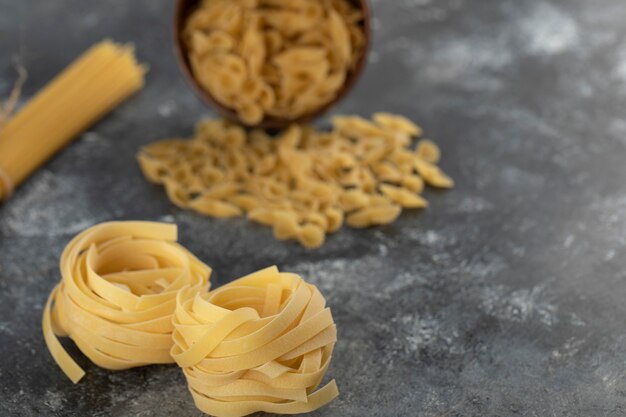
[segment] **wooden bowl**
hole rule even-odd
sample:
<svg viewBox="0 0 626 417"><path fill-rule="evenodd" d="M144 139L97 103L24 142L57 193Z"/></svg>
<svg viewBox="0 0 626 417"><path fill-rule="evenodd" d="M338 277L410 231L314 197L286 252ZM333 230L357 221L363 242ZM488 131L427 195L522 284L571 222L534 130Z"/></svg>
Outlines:
<svg viewBox="0 0 626 417"><path fill-rule="evenodd" d="M235 111L222 104L213 97L210 92L203 88L196 79L192 71L186 44L182 38L182 32L187 18L196 8L200 0L176 0L173 26L174 44L175 52L179 66L188 82L199 97L222 116L227 119L243 124ZM353 88L363 71L366 62L371 36L371 19L370 10L367 0L351 0L353 4L363 12L364 18L362 24L365 42L362 54L358 59L355 68L348 73L344 84L333 100L310 112L293 119L287 119L267 116L255 126L267 129L281 129L293 123L306 122L321 115L332 107L338 102Z"/></svg>

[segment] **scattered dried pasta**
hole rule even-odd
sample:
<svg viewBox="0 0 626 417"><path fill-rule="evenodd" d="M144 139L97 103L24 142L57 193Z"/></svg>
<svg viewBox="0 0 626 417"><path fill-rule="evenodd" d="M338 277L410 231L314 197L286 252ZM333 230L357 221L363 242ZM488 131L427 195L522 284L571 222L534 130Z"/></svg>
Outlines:
<svg viewBox="0 0 626 417"><path fill-rule="evenodd" d="M316 391L328 368L337 335L330 309L325 306L325 299L314 285L308 284L295 274L279 272L276 267L270 267L236 280L206 294L200 294L193 290L182 290L179 295L173 320L174 326L172 356L183 370L196 406L205 413L220 417L244 416L259 411L283 414L293 414L310 412L328 403L339 394L334 379Z"/></svg>
<svg viewBox="0 0 626 417"><path fill-rule="evenodd" d="M123 369L150 364L175 362L169 354L172 347L172 316L175 310L177 293L185 286L187 293L207 293L211 269L176 242L177 230L175 225L149 222L128 221L104 223L91 227L75 237L64 250L60 262L62 280L53 290L44 309L42 327L47 346L54 359L69 378L76 384L85 373L63 348L56 336L69 336L83 353L96 364L106 369Z"/></svg>
<svg viewBox="0 0 626 417"><path fill-rule="evenodd" d="M321 107L334 99L365 50L365 37L362 24L363 14L348 0L203 0L186 22L183 33L193 74L201 86L223 105L236 111L240 120L249 125L256 125L267 116L294 119Z"/></svg>
<svg viewBox="0 0 626 417"><path fill-rule="evenodd" d="M338 116L333 119L331 132L319 131L307 126L293 125L275 138L260 130L247 131L243 128L225 121L209 120L198 124L195 137L190 140L177 139L161 141L144 147L138 154L139 163L146 178L155 183L164 185L167 195L174 204L213 217L234 217L246 214L250 220L272 227L276 239L294 239L310 249L324 244L326 234L337 231L345 221L350 227L366 227L394 222L404 208L425 208L428 202L420 195L425 184L435 187L450 188L454 183L435 163L440 159L440 151L431 140L420 140L413 150L411 137L422 133L422 129L406 118L385 113L377 113L371 121L355 116Z"/></svg>

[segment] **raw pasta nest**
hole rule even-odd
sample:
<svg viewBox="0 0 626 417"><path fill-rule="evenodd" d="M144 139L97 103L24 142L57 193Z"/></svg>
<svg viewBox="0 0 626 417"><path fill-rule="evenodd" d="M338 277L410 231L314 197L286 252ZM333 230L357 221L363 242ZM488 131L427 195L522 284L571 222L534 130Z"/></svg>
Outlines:
<svg viewBox="0 0 626 417"><path fill-rule="evenodd" d="M366 48L362 13L348 0L204 0L186 21L183 37L186 42L191 68L198 83L221 104L237 112L239 118L244 124L255 125L268 116L292 120L318 109L334 99L363 54Z"/></svg>
<svg viewBox="0 0 626 417"><path fill-rule="evenodd" d="M414 209L427 207L427 202L421 195L425 184L440 188L451 188L454 182L436 165L440 157L439 148L429 139L421 139L413 150L411 137L421 136L422 129L404 117L385 113L376 113L371 121L355 116L334 116L332 132L319 131L307 126L294 125L274 138L261 130L246 131L241 127L223 121L209 120L198 124L195 137L190 140L176 139L161 141L142 148L138 157L144 175L152 182L164 185L167 195L174 204L213 217L234 217L246 214L250 220L272 227L276 239L295 239L306 247L315 248L323 245L326 234L336 232L345 221L349 226L358 228L391 223L399 216L403 208Z"/></svg>
<svg viewBox="0 0 626 417"><path fill-rule="evenodd" d="M103 223L89 228L75 237L64 250L60 262L62 280L53 290L44 309L43 322L44 337L54 359L73 382L80 380L85 373L65 351L55 336L69 336L90 360L101 367L109 369L123 369L150 364L174 362L170 354L172 346L172 320L178 291L185 286L187 293L207 293L211 269L176 242L177 236L176 225L150 222L128 221Z"/></svg>
<svg viewBox="0 0 626 417"><path fill-rule="evenodd" d="M278 272L277 267L270 267L236 280L207 294L200 294L192 290L181 290L175 311L172 356L183 369L196 405L202 411L211 415L228 417L241 416L260 411L285 414L309 412L331 401L338 393L334 380L315 392L329 365L336 338L336 328L329 308L325 307L325 300L315 286L305 282L296 274Z"/></svg>

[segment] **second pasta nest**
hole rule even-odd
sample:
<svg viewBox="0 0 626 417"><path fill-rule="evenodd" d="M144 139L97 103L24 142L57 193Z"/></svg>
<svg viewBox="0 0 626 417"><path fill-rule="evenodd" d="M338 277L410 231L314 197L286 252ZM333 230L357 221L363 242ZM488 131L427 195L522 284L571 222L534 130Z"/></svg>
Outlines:
<svg viewBox="0 0 626 417"><path fill-rule="evenodd" d="M411 137L420 136L423 130L406 118L386 113L376 113L371 121L355 116L336 116L331 131L319 131L307 126L293 125L275 138L260 130L247 131L241 127L224 121L208 120L198 124L195 137L190 140L178 139L160 141L143 148L138 156L143 173L150 181L164 185L168 196L174 204L213 217L234 217L246 214L250 220L270 226L277 240L294 239L310 249L324 244L326 234L337 231L345 221L349 226L359 228L394 222L404 208L424 208L428 202L420 196L425 183L433 187L450 188L454 182L437 165L441 152L432 141L423 138L413 149Z"/></svg>

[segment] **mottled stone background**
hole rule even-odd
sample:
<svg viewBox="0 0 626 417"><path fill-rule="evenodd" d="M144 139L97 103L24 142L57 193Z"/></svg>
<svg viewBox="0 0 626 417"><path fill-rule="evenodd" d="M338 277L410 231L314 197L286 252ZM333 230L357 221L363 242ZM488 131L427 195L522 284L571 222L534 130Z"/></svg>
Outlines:
<svg viewBox="0 0 626 417"><path fill-rule="evenodd" d="M51 360L41 336L40 320L45 298L59 278L57 263L62 248L75 233L94 223L111 219L152 219L179 223L182 243L215 268L215 285L272 263L304 275L326 293L338 325L340 338L329 374L340 384L341 396L314 416L626 416L626 2L619 0L373 0L375 38L366 73L355 91L333 111L365 115L382 110L403 113L418 121L444 151L442 167L458 181L455 191L426 193L432 205L427 211L407 211L394 225L368 230L340 230L318 251L308 251L293 243L275 241L268 229L240 220L212 220L175 208L160 189L143 181L133 155L141 145L169 136L188 135L197 119L212 114L190 92L176 68L170 44L171 1L0 0L0 94L7 95L15 77L10 58L19 54L30 76L23 97L25 101L73 58L102 37L135 42L139 57L151 65L145 90L104 119L35 174L0 211L0 416L143 416L198 415L177 367L157 366L112 373L89 364L70 343L64 343L89 372L82 382L74 387Z"/></svg>

